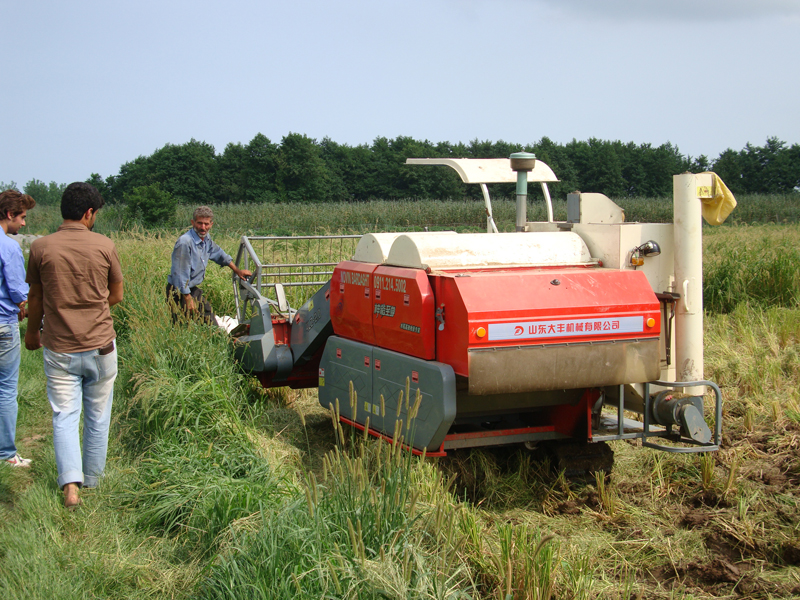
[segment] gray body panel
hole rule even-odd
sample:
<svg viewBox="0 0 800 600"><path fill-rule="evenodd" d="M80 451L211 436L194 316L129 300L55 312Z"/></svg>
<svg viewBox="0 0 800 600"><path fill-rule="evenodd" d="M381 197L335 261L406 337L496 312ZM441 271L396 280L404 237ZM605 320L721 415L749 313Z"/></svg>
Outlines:
<svg viewBox="0 0 800 600"><path fill-rule="evenodd" d="M290 344L295 365L300 366L309 361L324 344L328 337L333 334L333 328L330 316L330 281L323 285L296 313L292 321Z"/></svg>
<svg viewBox="0 0 800 600"><path fill-rule="evenodd" d="M331 335L328 340L320 364L319 402L325 408L338 405L341 416L363 425L369 417L369 427L389 437L393 437L397 421L402 421L402 434L407 444L419 449L438 450L456 416L456 394L455 375L451 366L433 361L427 361ZM415 404L417 389L421 395L419 409L409 428L408 412ZM349 382L352 381L356 397L355 406L351 406L349 396ZM405 401L406 380L409 381L410 397ZM399 402L401 391L404 399Z"/></svg>
<svg viewBox="0 0 800 600"><path fill-rule="evenodd" d="M258 312L250 321L249 335L239 337L234 347L234 354L246 371L276 373L275 380L282 380L289 376L293 367L292 353L288 346L275 344L271 315L269 304L265 298L258 298Z"/></svg>

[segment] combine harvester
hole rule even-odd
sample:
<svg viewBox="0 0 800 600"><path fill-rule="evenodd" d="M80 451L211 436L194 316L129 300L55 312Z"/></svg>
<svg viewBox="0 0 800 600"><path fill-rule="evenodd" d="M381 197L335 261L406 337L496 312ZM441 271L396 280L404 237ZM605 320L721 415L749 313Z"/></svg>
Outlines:
<svg viewBox="0 0 800 600"><path fill-rule="evenodd" d="M671 452L698 452L718 450L721 436L721 396L718 386L703 378L702 216L719 224L736 203L714 173L674 175L674 224L628 223L621 208L602 194L578 193L568 195L568 221L555 223L547 183L558 181L550 168L530 154L518 153L507 159L407 159L410 165L445 165L454 168L465 182L481 184L486 205L487 233L422 232L291 238L243 237L235 263L254 272L251 281L234 281L240 326L234 332L237 359L266 386L317 387L322 407L337 406L340 420L384 439L392 439L398 420L407 424L410 411L415 423L404 440L416 452L439 457L452 449L525 443L530 448L544 444L554 450L558 464L573 471L610 469L614 456L605 441L640 438L645 446ZM332 244L350 241L355 250L342 261L263 262L253 248L258 244L312 240ZM517 183L516 233L497 233L486 183ZM527 222L527 183L540 182L548 209L548 222ZM287 304L284 286L297 285L300 266L305 274L301 284L321 286L297 311ZM703 399L708 387L712 392L713 433L706 422ZM358 400L349 402L351 384Z"/></svg>

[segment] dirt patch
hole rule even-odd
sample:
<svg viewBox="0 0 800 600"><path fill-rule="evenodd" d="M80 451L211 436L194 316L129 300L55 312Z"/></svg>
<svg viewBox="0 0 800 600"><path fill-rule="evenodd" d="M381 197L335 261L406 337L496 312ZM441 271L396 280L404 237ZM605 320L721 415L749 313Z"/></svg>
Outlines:
<svg viewBox="0 0 800 600"><path fill-rule="evenodd" d="M736 546L719 534L715 532L710 532L705 537L705 545L711 553L719 555L732 562L736 563L742 560L742 553L738 550Z"/></svg>
<svg viewBox="0 0 800 600"><path fill-rule="evenodd" d="M555 513L563 515L577 515L581 513L581 505L578 501L574 500L570 500L563 502L559 503L555 508Z"/></svg>
<svg viewBox="0 0 800 600"><path fill-rule="evenodd" d="M681 524L687 528L691 529L696 528L700 528L708 526L713 515L711 511L701 508L693 508L695 509L690 509L684 513L681 520Z"/></svg>
<svg viewBox="0 0 800 600"><path fill-rule="evenodd" d="M778 584L764 580L751 574L746 574L735 588L735 592L740 596L744 598L752 598L755 600L771 600L774 598L798 598L800 595L800 586L793 586L785 584Z"/></svg>
<svg viewBox="0 0 800 600"><path fill-rule="evenodd" d="M781 558L786 565L800 566L800 544L794 543L785 543L780 551Z"/></svg>
<svg viewBox="0 0 800 600"><path fill-rule="evenodd" d="M678 571L681 576L707 583L737 583L742 576L740 568L725 559L718 558L706 563L691 562L684 568L678 568Z"/></svg>
<svg viewBox="0 0 800 600"><path fill-rule="evenodd" d="M785 487L789 482L789 478L783 471L780 464L784 460L774 460L762 459L756 460L748 461L742 471L742 475L750 480L762 483L774 492L779 491Z"/></svg>
<svg viewBox="0 0 800 600"><path fill-rule="evenodd" d="M27 445L33 445L40 442L47 437L45 434L36 434L21 438L20 443Z"/></svg>
<svg viewBox="0 0 800 600"><path fill-rule="evenodd" d="M726 497L720 494L715 489L709 489L701 492L691 498L690 503L694 508L708 507L713 508L730 508L730 503Z"/></svg>
<svg viewBox="0 0 800 600"><path fill-rule="evenodd" d="M735 564L725 559L717 558L703 563L693 562L676 569L678 578L682 584L688 588L696 587L714 596L729 596L756 599L789 598L796 598L800 590L800 586L776 583L764 580L751 570L747 563Z"/></svg>

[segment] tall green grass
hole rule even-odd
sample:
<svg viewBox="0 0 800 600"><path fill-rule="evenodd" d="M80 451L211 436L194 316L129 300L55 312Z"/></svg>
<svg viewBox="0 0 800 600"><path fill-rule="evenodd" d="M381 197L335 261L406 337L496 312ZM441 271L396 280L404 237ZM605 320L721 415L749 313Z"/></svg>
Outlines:
<svg viewBox="0 0 800 600"><path fill-rule="evenodd" d="M704 253L704 304L707 310L716 313L729 313L740 303L745 302L762 308L775 307L800 308L800 228L795 224L778 229L773 226L740 227L721 235L719 230L707 229Z"/></svg>
<svg viewBox="0 0 800 600"><path fill-rule="evenodd" d="M257 204L233 204L213 206L215 217L215 230L218 234L231 235L253 234L286 235L377 232L390 231L453 229L459 231L486 231L485 207L482 201L464 200L407 199L399 201L378 200L358 203L305 204L301 203ZM787 195L747 195L737 198L738 205L729 218L729 224L797 223L800 219L800 194ZM636 198L614 199L625 210L626 220L632 222L671 222L673 213L672 198ZM124 205L110 205L105 208L95 228L100 233L145 230L144 223L132 218ZM61 221L58 207L37 207L29 213L27 233L41 234L54 231ZM515 231L516 205L514 199L496 198L492 203L495 222L501 231ZM173 218L159 225L156 235L173 236L179 229L188 228L194 206L179 206ZM548 215L542 200L529 200L527 218L532 221L545 221ZM565 220L567 215L566 199L553 199L554 220Z"/></svg>
<svg viewBox="0 0 800 600"><path fill-rule="evenodd" d="M164 301L164 287L175 233L137 230L113 234L123 262L126 298L114 310L121 354L109 464L103 486L85 494L82 512L65 513L56 484L40 353L26 353L21 391L20 450L36 459L31 473L0 471L0 594L5 598L478 598L482 599L680 597L710 598L739 593L759 597L792 597L797 573L790 563L800 540L795 524L800 516L791 485L765 484L763 474L776 467L775 477L800 478L795 415L800 414L800 308L759 305L755 291L742 284L729 286L729 312L711 312L706 321L706 374L722 385L725 398L724 449L704 464L695 456L660 454L623 441L615 445L615 476L594 484L573 484L536 466L526 451L474 451L467 456L421 460L383 442L367 441L351 431L333 441L331 416L319 407L314 394L265 394L233 362L227 337L203 325L172 326ZM723 281L738 274L730 265L746 265L758 255L774 257L797 248L797 226L720 227L706 230L706 282ZM737 556L724 558L742 566L742 582L718 584L691 577L693 565L707 566L720 559L720 546ZM205 285L219 313L230 314L232 305L228 270L211 269ZM214 237L230 252L236 247L236 224ZM738 248L738 263L728 258Z"/></svg>
<svg viewBox="0 0 800 600"><path fill-rule="evenodd" d="M467 598L476 592L469 571L456 554L459 535L456 529L456 509L439 472L401 449L401 445L355 439L347 446L338 446L326 456L324 475L319 482L313 473L307 474L304 496L278 507L264 507L257 520L232 529L228 543L201 589L203 598L241 598L242 589L247 588L252 598Z"/></svg>

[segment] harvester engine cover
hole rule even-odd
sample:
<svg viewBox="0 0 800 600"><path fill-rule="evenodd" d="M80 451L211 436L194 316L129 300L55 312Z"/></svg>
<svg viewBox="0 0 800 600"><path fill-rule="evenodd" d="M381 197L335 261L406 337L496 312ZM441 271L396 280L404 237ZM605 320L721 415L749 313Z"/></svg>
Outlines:
<svg viewBox="0 0 800 600"><path fill-rule="evenodd" d="M415 448L438 449L458 417L477 422L496 414L540 411L541 422L527 421L557 430L551 411L541 411L543 406L574 405L583 399L587 389L655 380L659 374L660 303L642 271L606 269L592 260L580 236L568 232L523 234L400 235L394 240L384 263L361 261L358 249L354 260L340 263L334 271L330 293L331 319L335 335L329 339L320 364L319 398L322 406L338 405L341 417L391 438L398 418L408 427L408 406L414 404L418 389L421 397L412 429L406 437ZM408 382L411 396L397 402ZM585 417L572 425L586 432ZM352 380L355 399L352 403L348 386Z"/></svg>

